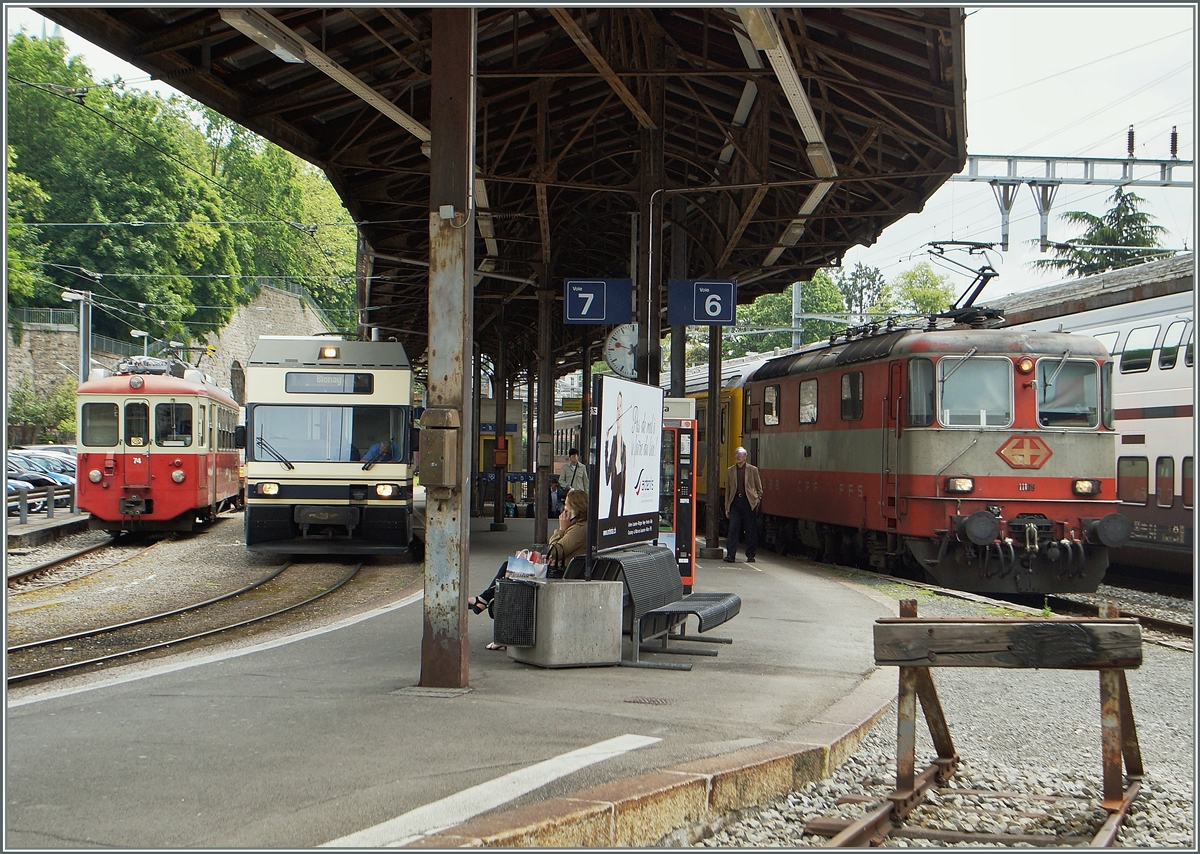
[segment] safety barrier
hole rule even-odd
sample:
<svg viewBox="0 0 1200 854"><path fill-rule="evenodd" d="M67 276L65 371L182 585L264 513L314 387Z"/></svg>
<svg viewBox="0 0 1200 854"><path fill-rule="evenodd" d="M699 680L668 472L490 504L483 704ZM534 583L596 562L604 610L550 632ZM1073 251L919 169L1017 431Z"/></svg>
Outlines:
<svg viewBox="0 0 1200 854"><path fill-rule="evenodd" d="M41 516L47 519L54 519L56 506L61 499L66 499L66 506L60 509L72 515L78 515L80 511L77 505L75 487L71 485L47 486L29 490L19 487L15 493L8 495L7 511L10 516L15 510L18 525L28 524L30 515Z"/></svg>

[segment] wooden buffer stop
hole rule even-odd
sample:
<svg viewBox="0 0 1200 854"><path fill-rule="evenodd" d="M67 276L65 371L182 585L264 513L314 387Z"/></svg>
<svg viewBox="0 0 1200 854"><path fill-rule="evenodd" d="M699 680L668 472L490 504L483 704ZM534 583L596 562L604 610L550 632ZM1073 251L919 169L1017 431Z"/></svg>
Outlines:
<svg viewBox="0 0 1200 854"><path fill-rule="evenodd" d="M953 775L959 761L934 684L930 667L976 667L1093 670L1099 671L1103 767L1103 807L1110 815L1092 842L1093 847L1107 847L1115 841L1116 834L1141 786L1138 780L1144 773L1125 672L1142 664L1141 628L1136 619L1118 618L1115 606L1105 606L1098 618L918 618L916 600L902 600L899 618L882 618L874 625L874 653L877 666L899 666L896 788L886 804L838 831L830 844L855 847L879 842L921 802L925 793L935 782L944 783ZM918 697L938 756L920 775L915 772L916 705ZM1131 784L1125 789L1122 762Z"/></svg>

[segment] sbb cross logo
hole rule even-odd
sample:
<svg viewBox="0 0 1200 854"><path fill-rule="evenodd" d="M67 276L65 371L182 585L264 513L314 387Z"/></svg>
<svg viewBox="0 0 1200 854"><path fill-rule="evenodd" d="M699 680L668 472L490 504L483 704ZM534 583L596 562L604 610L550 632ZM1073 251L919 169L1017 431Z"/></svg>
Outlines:
<svg viewBox="0 0 1200 854"><path fill-rule="evenodd" d="M1039 436L1014 436L1004 443L997 452L1007 463L1011 467L1017 469L1040 469L1051 456L1052 452L1048 446Z"/></svg>

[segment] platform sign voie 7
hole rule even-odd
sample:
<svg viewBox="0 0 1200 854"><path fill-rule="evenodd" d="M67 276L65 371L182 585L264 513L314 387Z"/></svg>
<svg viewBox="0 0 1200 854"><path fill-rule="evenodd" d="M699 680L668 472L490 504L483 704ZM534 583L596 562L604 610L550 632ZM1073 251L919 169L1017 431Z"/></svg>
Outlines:
<svg viewBox="0 0 1200 854"><path fill-rule="evenodd" d="M608 325L629 323L632 318L632 279L567 279L564 283L564 324L585 324Z"/></svg>

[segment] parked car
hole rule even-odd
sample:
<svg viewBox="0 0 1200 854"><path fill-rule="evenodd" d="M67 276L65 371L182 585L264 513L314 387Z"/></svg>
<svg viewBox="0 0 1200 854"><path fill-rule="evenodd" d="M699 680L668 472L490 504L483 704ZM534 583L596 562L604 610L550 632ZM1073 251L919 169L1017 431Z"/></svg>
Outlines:
<svg viewBox="0 0 1200 854"><path fill-rule="evenodd" d="M25 450L50 451L65 454L74 458L77 454L77 446L73 444L68 445L62 444L46 444L44 445L20 445L14 446L14 450Z"/></svg>
<svg viewBox="0 0 1200 854"><path fill-rule="evenodd" d="M73 480L76 476L76 457L49 451L42 451L26 450L14 455L21 458L37 461L39 470L51 472L70 476Z"/></svg>
<svg viewBox="0 0 1200 854"><path fill-rule="evenodd" d="M10 477L6 479L7 495L10 500L8 508L8 515L19 515L19 504L15 501L11 501L19 496L19 490L24 489L27 493L31 493L37 488L29 482ZM31 497L27 501L27 511L33 513L41 512L44 508L44 499Z"/></svg>
<svg viewBox="0 0 1200 854"><path fill-rule="evenodd" d="M68 485L74 486L74 479L67 476L42 470L29 459L22 458L14 454L10 454L7 461L7 472L8 476L30 483L34 489L43 489L47 486L58 487ZM70 498L66 495L56 497L55 507L66 507L70 505Z"/></svg>

